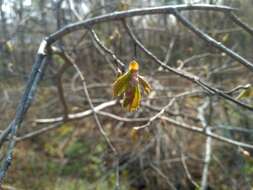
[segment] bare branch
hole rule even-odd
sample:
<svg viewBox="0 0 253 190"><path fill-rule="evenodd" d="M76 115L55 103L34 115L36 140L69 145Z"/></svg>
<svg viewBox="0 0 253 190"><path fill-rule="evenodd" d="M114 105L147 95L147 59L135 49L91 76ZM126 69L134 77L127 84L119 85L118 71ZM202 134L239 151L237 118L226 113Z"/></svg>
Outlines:
<svg viewBox="0 0 253 190"><path fill-rule="evenodd" d="M81 112L72 114L68 114L68 120L79 119L85 118L86 117L92 115L92 110L91 109ZM62 116L54 118L37 119L35 121L36 123L41 124L47 124L60 122L64 121L64 117ZM114 106L118 104L119 103L115 100L110 100L112 101L105 102L95 107L94 106L94 111L97 112L100 110Z"/></svg>
<svg viewBox="0 0 253 190"><path fill-rule="evenodd" d="M167 176L157 167L153 164L150 164L151 168L156 171L158 175L165 179L167 183L170 187L171 189L176 190L177 189L171 182Z"/></svg>
<svg viewBox="0 0 253 190"><path fill-rule="evenodd" d="M192 184L198 189L199 189L199 185L193 180L189 170L188 168L185 159L186 161L186 158L182 150L181 155L181 161L187 177Z"/></svg>
<svg viewBox="0 0 253 190"><path fill-rule="evenodd" d="M96 43L98 44L101 49L112 57L117 64L116 66L118 69L119 67L122 72L125 70L125 65L115 54L115 53L106 47L105 46L101 41L93 29L91 29L91 34Z"/></svg>
<svg viewBox="0 0 253 190"><path fill-rule="evenodd" d="M33 67L32 72L27 83L24 94L23 95L17 108L17 110L14 118L10 124L4 131L0 136L0 148L6 139L9 133L10 135L10 140L5 158L2 163L1 165L0 174L0 184L1 184L6 173L12 161L13 156L13 152L16 142L15 138L16 136L17 131L20 126L29 107L35 95L38 83L40 80L42 76L42 74L48 61L48 56L46 56L46 54L47 42L43 40L39 49L38 52L35 63Z"/></svg>
<svg viewBox="0 0 253 190"><path fill-rule="evenodd" d="M64 36L72 32L86 28L92 27L94 25L103 22L116 20L120 20L124 18L136 16L146 15L157 14L173 14L175 9L179 11L194 10L203 10L223 12L229 12L236 9L230 7L224 6L211 5L203 4L196 4L192 5L181 5L154 7L142 8L123 11L111 13L105 15L99 16L82 21L72 24L66 26L52 34L48 37L48 43L51 44L58 40Z"/></svg>
<svg viewBox="0 0 253 190"><path fill-rule="evenodd" d="M251 87L251 85L249 84L245 84L247 85L241 85L237 86L234 88L230 90L225 92L225 93L229 95L234 93L240 90L245 90Z"/></svg>
<svg viewBox="0 0 253 190"><path fill-rule="evenodd" d="M77 66L76 64L72 63L74 67L79 74L82 81L84 92L88 101L89 105L91 109L95 120L99 129L99 130L104 137L109 146L116 155L117 155L117 151L113 145L112 145L111 141L108 137L101 124L99 120L95 110L92 102L90 98L89 94L85 80L85 79L81 72Z"/></svg>
<svg viewBox="0 0 253 190"><path fill-rule="evenodd" d="M70 56L69 56L65 53L61 51L55 47L52 48L53 53L56 53L62 57L66 62L67 63L72 65L75 69L81 79L84 93L87 99L93 115L99 129L99 130L104 137L109 146L116 155L118 153L112 144L110 140L107 136L99 120L95 110L92 102L89 95L88 89L86 84L85 79L82 73L78 67L71 58ZM68 118L68 115L67 116Z"/></svg>
<svg viewBox="0 0 253 190"><path fill-rule="evenodd" d="M175 9L173 14L180 22L190 30L195 33L198 37L202 39L212 46L220 50L225 53L232 58L245 66L250 70L253 71L253 64L241 56L225 46L220 42L217 41L208 35L206 34L196 27L189 21L183 16L179 13L179 11Z"/></svg>
<svg viewBox="0 0 253 190"><path fill-rule="evenodd" d="M238 105L251 111L253 111L253 107L238 101L220 90L216 88L212 87L206 83L202 81L201 81L199 77L184 71L176 69L164 64L161 60L160 60L141 43L137 38L131 29L125 21L123 21L124 26L126 30L131 38L140 48L143 52L144 52L158 64L167 70L188 80L198 85L204 89L212 95L216 94L225 99L229 100L234 103Z"/></svg>
<svg viewBox="0 0 253 190"><path fill-rule="evenodd" d="M194 92L189 91L191 92L186 91L188 92L181 93L177 95L176 95L170 100L168 104L161 109L158 113L151 117L150 118L147 123L141 126L140 126L135 127L133 128L137 130L142 129L151 125L152 122L157 119L162 115L163 115L166 110L172 106L176 99L184 96L190 95L196 93Z"/></svg>
<svg viewBox="0 0 253 190"><path fill-rule="evenodd" d="M26 134L20 137L16 137L16 140L17 142L29 139L35 136L37 136L52 130L60 127L62 123L63 122L58 122L60 123L52 124L48 126L32 132Z"/></svg>
<svg viewBox="0 0 253 190"><path fill-rule="evenodd" d="M205 131L204 129L196 126L191 126L185 123L174 120L170 118L164 116L160 116L161 119L170 123L178 127L191 131L198 133L202 135L209 136L217 140L233 145L240 147L248 148L253 149L253 145L241 142L236 141L225 137L223 137L214 133Z"/></svg>
<svg viewBox="0 0 253 190"><path fill-rule="evenodd" d="M227 15L229 15L233 22L240 26L242 28L252 36L253 36L253 28L251 27L247 24L242 21L239 17L234 14L234 13L231 12Z"/></svg>
<svg viewBox="0 0 253 190"><path fill-rule="evenodd" d="M204 161L204 165L202 173L201 186L201 190L206 190L208 182L209 165L211 157L212 151L212 138L213 137L207 136L206 140L205 149ZM207 97L204 103L198 109L198 116L200 120L204 130L208 133L212 132L210 127L206 127L208 126L208 122L205 116L205 110L209 107L210 103L211 103L209 98Z"/></svg>

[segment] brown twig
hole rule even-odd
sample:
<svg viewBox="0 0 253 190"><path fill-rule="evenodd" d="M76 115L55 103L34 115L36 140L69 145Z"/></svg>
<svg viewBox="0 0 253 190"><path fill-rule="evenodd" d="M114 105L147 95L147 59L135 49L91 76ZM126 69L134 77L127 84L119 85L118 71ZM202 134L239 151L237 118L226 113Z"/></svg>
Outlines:
<svg viewBox="0 0 253 190"><path fill-rule="evenodd" d="M59 98L63 108L64 118L67 119L68 113L68 108L67 103L65 99L63 87L62 81L62 77L64 73L71 65L67 62L65 62L60 69L56 75L57 83L57 88L59 96Z"/></svg>

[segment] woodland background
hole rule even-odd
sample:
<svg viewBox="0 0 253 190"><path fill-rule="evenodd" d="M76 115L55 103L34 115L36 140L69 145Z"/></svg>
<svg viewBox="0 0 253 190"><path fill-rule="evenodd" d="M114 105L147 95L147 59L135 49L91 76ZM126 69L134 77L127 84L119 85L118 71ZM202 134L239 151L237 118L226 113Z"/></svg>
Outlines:
<svg viewBox="0 0 253 190"><path fill-rule="evenodd" d="M20 140L15 149L13 162L5 178L2 188L15 190L45 190L114 189L117 176L115 172L115 158L97 127L91 114L90 117L63 122L51 130L47 129L44 133ZM112 12L136 8L191 3L183 0L135 0L124 1L116 0L0 0L0 110L1 130L5 129L12 119L30 73L34 59L42 38L69 24L78 21L78 17L85 19ZM176 127L161 119L154 120L147 129L135 131L132 127L140 125L144 122L125 122L102 114L98 116L106 133L118 152L119 166L119 189L148 189L199 189L203 179L206 154L206 136ZM143 97L141 108L136 112L127 113L119 104L102 110L119 116L130 118L149 118L158 112L176 95L185 92L199 91L177 99L163 115L201 128L203 117L208 125L212 126L215 133L231 139L253 144L253 113L217 96L211 96L198 86L180 77L161 68L131 41L121 22L114 21L95 25L94 30L104 45L112 50L126 65L135 58L140 64L140 73L146 77L153 89L150 95ZM200 77L216 88L226 91L241 85L253 84L252 72L220 51L212 47L191 32L170 15L160 14L129 18L128 21L139 40L160 59L170 66L184 70ZM85 77L88 89L94 106L113 99L111 85L117 76L113 60L99 48L89 32L81 30L65 37L54 45L68 53L79 67ZM210 161L208 159L207 184L206 189L237 190L253 190L253 151L211 139ZM37 119L58 117L64 114L63 107L57 87L64 62L59 56L54 55L44 74L34 101L18 133L18 138L53 124L38 124ZM253 37L221 13L213 11L186 11L184 14L195 26L252 62ZM87 99L83 93L81 81L73 68L64 69L61 81L69 113L77 113L90 109ZM249 0L202 0L190 2L194 3L225 5L240 9L236 14L245 22L253 27L253 2ZM240 101L252 106L252 98L248 97ZM7 147L2 147L0 156L2 160ZM237 97L240 90L231 96Z"/></svg>

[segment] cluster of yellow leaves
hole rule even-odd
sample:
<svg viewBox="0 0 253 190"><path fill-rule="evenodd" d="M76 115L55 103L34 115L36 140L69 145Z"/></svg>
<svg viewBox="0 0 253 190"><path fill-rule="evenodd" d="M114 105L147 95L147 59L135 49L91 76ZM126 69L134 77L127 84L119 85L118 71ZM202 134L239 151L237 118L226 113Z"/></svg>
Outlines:
<svg viewBox="0 0 253 190"><path fill-rule="evenodd" d="M129 111L134 111L140 106L141 98L141 91L140 86L142 86L146 94L149 94L151 90L151 86L150 85L145 79L143 76L139 75L138 70L139 72L139 65L137 61L134 60L130 62L129 67L127 72L118 77L112 86L113 88L113 96L123 96L123 104L122 102L123 107L127 109Z"/></svg>

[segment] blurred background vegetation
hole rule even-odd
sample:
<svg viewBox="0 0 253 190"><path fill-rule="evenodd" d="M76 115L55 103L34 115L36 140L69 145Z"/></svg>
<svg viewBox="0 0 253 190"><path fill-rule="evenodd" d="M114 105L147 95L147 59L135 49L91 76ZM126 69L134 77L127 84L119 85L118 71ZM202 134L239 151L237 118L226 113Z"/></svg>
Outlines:
<svg viewBox="0 0 253 190"><path fill-rule="evenodd" d="M99 15L132 8L191 3L220 4L238 8L237 15L245 22L253 26L253 2L249 0L202 0L196 1L172 0L131 0L127 1L113 0L0 0L0 103L1 130L7 127L13 116L27 80L40 42L46 36L66 25L78 21L73 11L74 10L83 18L87 19ZM15 150L14 160L3 185L3 189L30 190L62 190L95 189L100 190L115 189L115 165L111 152L91 117L83 119L63 123L58 128L19 142ZM99 116L105 130L119 152L120 182L121 189L141 190L166 189L197 189L189 179L185 166L195 182L200 184L204 162L205 137L173 127L160 120L153 123L149 129L135 133L129 128L139 124L119 122L104 116ZM171 15L138 16L128 20L140 40L157 56L162 60L167 60L168 65L178 67L182 61L186 61L183 70L196 74L217 88L229 90L238 85L253 84L252 73L244 67L224 54L209 46L183 26ZM102 55L95 46L88 32L84 30L70 34L56 44L70 54L81 69L87 81L92 101L96 105L112 99L110 86L117 76L111 66L112 60ZM234 190L253 190L253 151L248 149L246 155L236 147L214 141L208 177L209 189ZM197 26L214 38L253 62L253 38L221 13L209 11L188 11L183 14ZM56 88L57 84L57 74L64 62L58 57L54 56L43 77L36 98L27 115L19 134L21 136L46 126L35 123L35 119L61 116L63 112ZM253 144L252 113L217 97L212 97L207 115L209 125L217 127L216 132L223 136ZM171 96L197 87L183 79L160 68L142 52L137 48L137 58L141 65L141 72L150 82L155 92L150 100L146 97L142 100L158 107L166 105ZM135 56L133 44L120 22L106 22L93 27L103 43L126 63L130 62ZM86 99L80 90L81 83L72 67L64 72L62 80L66 99L71 113L75 113L89 109ZM171 117L184 120L193 125L201 125L197 119L198 109L203 103L205 96L191 96L180 99L171 109ZM151 117L155 112L143 106L135 113L126 113L119 105L106 110L114 113L131 117ZM247 133L229 129L244 128ZM243 101L252 105L252 99L249 98ZM0 155L2 160L3 149Z"/></svg>

